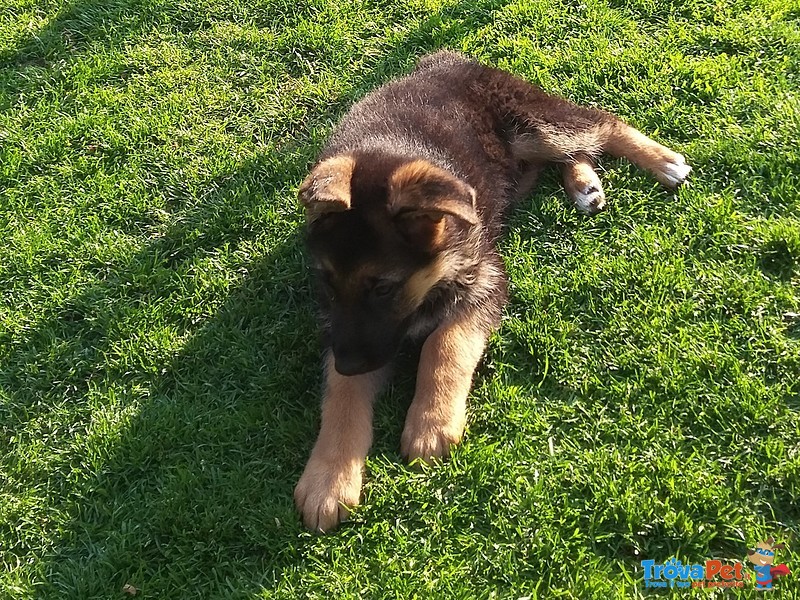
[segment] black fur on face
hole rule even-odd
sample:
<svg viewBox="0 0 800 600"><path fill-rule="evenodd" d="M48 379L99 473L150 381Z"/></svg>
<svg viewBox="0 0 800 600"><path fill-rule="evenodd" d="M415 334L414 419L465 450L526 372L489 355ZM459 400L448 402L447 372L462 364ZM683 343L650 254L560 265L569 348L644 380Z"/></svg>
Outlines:
<svg viewBox="0 0 800 600"><path fill-rule="evenodd" d="M310 226L309 249L316 265L321 310L327 319L327 333L334 356L336 370L344 375L353 375L377 369L393 358L407 332L411 318L417 307L407 288L413 282L415 274L428 267L433 259L428 253L412 247L399 230L388 221L380 234L369 223L369 216L357 210L324 215Z"/></svg>
<svg viewBox="0 0 800 600"><path fill-rule="evenodd" d="M308 204L318 211L309 222L308 245L316 266L321 308L326 319L326 330L338 373L353 375L378 369L393 358L430 290L457 273L442 269L442 257L453 243L461 244L474 225L471 188L424 161L397 161L388 157L335 158L320 169L319 180L309 182L306 188L323 199L308 198Z"/></svg>

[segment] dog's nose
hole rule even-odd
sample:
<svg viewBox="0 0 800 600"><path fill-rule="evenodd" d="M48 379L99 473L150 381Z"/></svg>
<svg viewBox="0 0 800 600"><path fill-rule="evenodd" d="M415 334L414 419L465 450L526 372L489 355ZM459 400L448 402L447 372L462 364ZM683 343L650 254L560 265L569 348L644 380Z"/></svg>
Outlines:
<svg viewBox="0 0 800 600"><path fill-rule="evenodd" d="M353 355L337 355L334 352L334 357L335 369L339 374L347 376L352 376L365 373L374 370L369 361L361 357Z"/></svg>

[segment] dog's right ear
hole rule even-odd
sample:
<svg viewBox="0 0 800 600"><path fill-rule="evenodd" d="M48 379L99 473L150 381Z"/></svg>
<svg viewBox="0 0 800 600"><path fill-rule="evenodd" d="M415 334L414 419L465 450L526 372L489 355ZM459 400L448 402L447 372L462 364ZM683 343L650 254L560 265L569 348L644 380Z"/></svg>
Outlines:
<svg viewBox="0 0 800 600"><path fill-rule="evenodd" d="M300 202L307 211L308 218L312 220L325 213L345 211L351 209L351 181L355 163L352 157L344 155L329 158L318 164L301 184L298 194Z"/></svg>

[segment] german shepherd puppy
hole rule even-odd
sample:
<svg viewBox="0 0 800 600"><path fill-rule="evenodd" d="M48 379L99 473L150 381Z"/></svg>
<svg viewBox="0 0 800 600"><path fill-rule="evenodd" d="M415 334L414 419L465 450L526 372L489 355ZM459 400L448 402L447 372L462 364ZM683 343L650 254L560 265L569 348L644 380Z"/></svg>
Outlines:
<svg viewBox="0 0 800 600"><path fill-rule="evenodd" d="M307 215L309 251L318 276L327 348L320 434L293 495L306 527L322 532L333 530L359 502L365 459L372 442L372 406L398 348L406 338L422 342L415 392L401 438L401 452L410 461L443 458L462 437L472 377L491 331L498 326L507 295L506 275L496 245L510 201L529 193L541 168L552 163L560 166L566 192L581 212L593 213L605 208L605 196L593 162L603 152L627 159L652 173L665 187L676 188L691 171L682 156L652 140L607 112L573 105L501 70L486 67L458 54L445 51L424 57L410 75L382 86L354 105L341 121L298 193Z"/></svg>

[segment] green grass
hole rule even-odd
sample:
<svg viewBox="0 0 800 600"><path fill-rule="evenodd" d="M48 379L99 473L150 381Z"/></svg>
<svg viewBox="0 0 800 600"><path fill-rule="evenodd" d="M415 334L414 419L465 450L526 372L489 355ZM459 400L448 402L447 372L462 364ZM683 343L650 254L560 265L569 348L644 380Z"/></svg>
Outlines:
<svg viewBox="0 0 800 600"><path fill-rule="evenodd" d="M771 534L789 545L778 557L796 572L777 583L780 598L800 597L800 153L800 5L793 1L715 2L488 0L333 1L225 0L0 0L0 490L0 598L124 598L123 584L135 585L141 598L516 597L604 598L645 596L639 560L743 559L748 547ZM671 195L627 163L606 160L601 167L611 210L590 220L570 209L553 174L514 211L503 248L513 297L475 380L466 438L449 463L419 472L408 470L399 459L399 436L413 381L413 365L406 365L379 403L363 508L335 536L317 537L302 531L290 498L319 426L319 348L295 189L336 120L357 97L410 68L421 54L444 46L459 49L579 102L605 107L687 156L694 169L689 186Z"/></svg>

